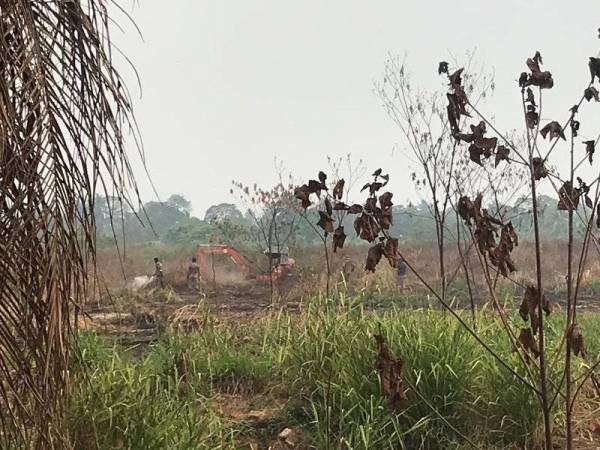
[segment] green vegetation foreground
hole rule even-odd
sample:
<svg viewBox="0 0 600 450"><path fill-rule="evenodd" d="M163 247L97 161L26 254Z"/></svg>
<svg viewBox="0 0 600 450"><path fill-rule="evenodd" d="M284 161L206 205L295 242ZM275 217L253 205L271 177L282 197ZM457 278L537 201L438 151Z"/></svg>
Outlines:
<svg viewBox="0 0 600 450"><path fill-rule="evenodd" d="M449 315L431 310L392 310L380 313L366 312L356 299L341 298L334 301L314 300L305 313L293 316L282 313L246 322L227 323L206 311L200 329L188 335L171 331L139 357L88 332L80 334L81 357L72 367L74 391L70 407L72 437L78 448L179 449L292 448L345 449L433 449L473 448L469 441L481 448L536 448L542 419L535 394L499 364ZM406 399L393 411L381 389L375 362L377 355L373 334L382 334L394 354L404 362ZM492 311L482 311L478 314L480 336L522 376L528 376ZM600 400L586 387L576 410L582 448L598 448L600 430L594 428L594 417L600 415ZM600 357L600 316L594 312L579 317L590 361ZM550 377L559 384L562 374L561 359L556 357L564 318L551 316L548 326L548 349L552 349ZM553 407L556 433L561 434L564 406L559 398ZM291 438L278 437L285 428L291 429ZM582 373L583 362L579 360L576 373Z"/></svg>

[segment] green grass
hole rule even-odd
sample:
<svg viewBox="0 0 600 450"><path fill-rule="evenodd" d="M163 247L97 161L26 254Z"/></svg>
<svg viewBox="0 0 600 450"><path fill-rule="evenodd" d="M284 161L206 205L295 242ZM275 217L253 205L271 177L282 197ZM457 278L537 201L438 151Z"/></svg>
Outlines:
<svg viewBox="0 0 600 450"><path fill-rule="evenodd" d="M74 391L70 408L72 433L80 448L183 449L225 448L246 448L250 441L267 448L284 426L291 426L303 430L305 444L320 449L437 449L468 448L464 435L484 448L523 448L537 438L541 419L536 396L510 372L498 364L449 314L430 310L391 310L377 314L364 311L359 297L333 301L315 300L303 315L291 317L283 313L249 323L221 323L209 320L202 331L189 335L166 335L139 359L87 332L80 337L81 358L72 366ZM381 393L375 365L374 333L382 333L393 352L404 360L405 378L418 392L410 389L400 410L392 411ZM267 422L233 421L219 415L214 402L225 394L278 406L277 414ZM495 317L488 310L479 314L479 335L521 375L527 374ZM597 315L580 317L591 361L600 356L600 322ZM548 331L549 357L558 346L563 317L550 316ZM554 418L561 425L560 401ZM428 405L433 405L445 420L440 419ZM555 367L553 377L559 377L560 367ZM577 359L577 371L583 363Z"/></svg>

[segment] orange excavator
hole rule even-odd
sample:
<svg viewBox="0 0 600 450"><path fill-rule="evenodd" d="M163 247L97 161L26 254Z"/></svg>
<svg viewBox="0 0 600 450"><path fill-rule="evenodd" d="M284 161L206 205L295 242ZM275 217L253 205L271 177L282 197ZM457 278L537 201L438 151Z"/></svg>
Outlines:
<svg viewBox="0 0 600 450"><path fill-rule="evenodd" d="M197 249L197 261L201 274L206 275L208 273L207 268L207 255L224 255L229 257L243 272L247 279L254 279L258 281L268 282L272 278L274 281L284 276L288 275L295 262L294 258L289 258L287 249L282 249L278 252L271 252L271 272L263 273L256 273L246 258L235 248L231 246L221 245L200 244ZM269 252L265 250L265 256L269 256Z"/></svg>

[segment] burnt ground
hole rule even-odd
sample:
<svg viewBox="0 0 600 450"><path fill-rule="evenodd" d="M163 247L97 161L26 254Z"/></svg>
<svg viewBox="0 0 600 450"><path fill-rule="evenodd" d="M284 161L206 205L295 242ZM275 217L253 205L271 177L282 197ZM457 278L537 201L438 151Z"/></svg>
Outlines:
<svg viewBox="0 0 600 450"><path fill-rule="evenodd" d="M161 331L168 326L174 326L189 332L201 327L207 310L218 316L220 320L247 321L281 308L297 312L302 304L298 301L282 301L270 303L270 287L264 284L252 283L239 283L230 285L217 286L216 290L206 287L201 292L184 286L169 287L163 290L145 289L135 292L107 295L98 301L88 304L79 322L80 329L92 329L104 336L126 346L133 346L147 344L157 339Z"/></svg>
<svg viewBox="0 0 600 450"><path fill-rule="evenodd" d="M236 282L214 286L205 286L201 292L189 288L183 284L178 284L163 290L145 289L135 292L124 291L88 304L79 323L82 328L92 329L113 340L127 346L143 345L154 341L167 326L174 326L187 331L200 328L207 310L218 316L219 320L248 321L282 308L292 312L300 311L303 299L296 298L297 294L290 298L275 296L278 300L271 302L270 288L268 283L249 282ZM392 299L382 302L377 299L365 300L366 309L385 310L393 305L413 308L441 307L435 299L426 300L427 295L418 296L418 289L409 288L410 304ZM600 309L600 299L592 293L581 292L578 301L578 310L583 312ZM564 292L545 292L546 297L556 310L564 310L566 302ZM464 299L459 303L455 302L454 307L458 309L469 309L468 300ZM514 292L515 309L519 307L522 299L522 292ZM482 299L476 302L480 305L484 303L484 292L480 292ZM282 287L289 292L289 286Z"/></svg>

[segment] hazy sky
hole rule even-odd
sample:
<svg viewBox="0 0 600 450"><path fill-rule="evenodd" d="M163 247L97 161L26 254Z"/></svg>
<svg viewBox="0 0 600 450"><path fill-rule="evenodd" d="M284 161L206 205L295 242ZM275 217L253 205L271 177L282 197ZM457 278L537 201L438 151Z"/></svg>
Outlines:
<svg viewBox="0 0 600 450"><path fill-rule="evenodd" d="M587 60L599 52L600 3L596 0L569 2L557 0L450 1L268 0L145 0L127 8L143 33L143 40L120 18L125 33L114 32L119 48L130 57L140 74L142 89L140 93L128 68L122 65L134 97L136 114L141 130L151 175L161 197L180 192L192 201L195 214L201 216L209 205L233 199L229 193L231 179L268 186L275 182L274 157L280 158L299 180L312 176L326 164L326 155L337 156L349 153L364 159L369 170L385 165L390 168L392 190L401 201L414 194L409 178L410 164L402 155L403 137L387 117L373 91L373 82L380 80L387 55L405 55L416 85L444 90L444 81L437 76L437 62L477 47L478 60L495 71L497 89L494 99L483 108L496 116L501 130L521 126L520 94L515 81L525 69L524 60L539 49L555 80L555 88L545 95L543 119L567 120L567 109L578 100L589 79ZM597 114L593 123L582 122L582 138L595 138L600 128ZM154 198L146 182L140 177L145 201Z"/></svg>

